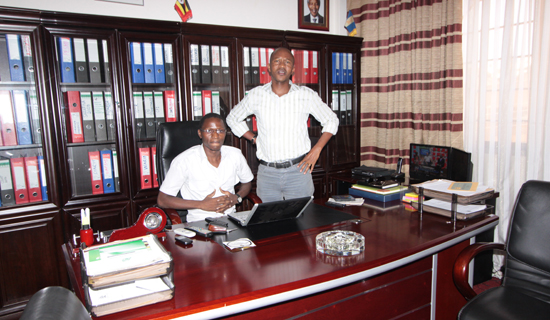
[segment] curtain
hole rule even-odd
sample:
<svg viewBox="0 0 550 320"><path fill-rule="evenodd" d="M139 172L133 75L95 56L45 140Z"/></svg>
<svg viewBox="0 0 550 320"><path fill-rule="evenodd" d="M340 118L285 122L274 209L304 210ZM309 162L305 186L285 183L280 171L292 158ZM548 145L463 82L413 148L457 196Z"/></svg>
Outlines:
<svg viewBox="0 0 550 320"><path fill-rule="evenodd" d="M444 0L392 0L388 1L370 0L348 0L348 7L352 12L357 27L358 35L364 39L361 54L361 164L394 169L399 157L403 157L404 171L408 171L410 143L414 142L463 148L463 134L462 43L462 1Z"/></svg>
<svg viewBox="0 0 550 320"><path fill-rule="evenodd" d="M500 193L497 203L496 212L500 219L495 235L495 240L503 243L506 239L511 213L517 193L524 182L531 179L550 180L550 136L550 0L463 0L464 24L464 145L466 150L471 152L474 165L473 180L492 187ZM497 275L502 263L501 256L495 255L494 267Z"/></svg>

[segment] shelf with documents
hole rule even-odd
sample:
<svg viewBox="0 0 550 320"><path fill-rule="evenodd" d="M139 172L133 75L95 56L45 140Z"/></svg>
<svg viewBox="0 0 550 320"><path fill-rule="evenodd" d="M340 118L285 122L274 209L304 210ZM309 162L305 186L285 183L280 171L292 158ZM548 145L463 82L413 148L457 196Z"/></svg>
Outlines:
<svg viewBox="0 0 550 320"><path fill-rule="evenodd" d="M330 92L330 104L333 110L339 117L340 122L337 135L329 142L328 146L330 158L329 161L333 167L348 167L359 162L359 127L356 125L359 120L360 109L358 111L359 101L359 90L357 81L359 64L359 53L354 49L332 46L328 48L327 55L330 68L328 71L328 77L329 83L327 87Z"/></svg>
<svg viewBox="0 0 550 320"><path fill-rule="evenodd" d="M36 52L34 48L33 29L26 28L25 33L0 29L0 126L1 130L0 143L0 207L9 207L31 203L48 201L47 169L44 162L44 158L41 107L39 102L38 91L34 58Z"/></svg>
<svg viewBox="0 0 550 320"><path fill-rule="evenodd" d="M181 99L178 73L179 67L178 58L180 54L180 42L178 34L143 34L135 32L123 32L121 40L122 56L128 57L122 67L125 82L127 81L130 95L124 94L126 116L129 121L128 126L131 136L128 140L130 155L130 173L138 179L132 179L130 189L131 197L135 198L152 197L156 200L156 189L158 185L154 160L157 127L162 123L180 121Z"/></svg>
<svg viewBox="0 0 550 320"><path fill-rule="evenodd" d="M55 62L55 69L58 75L57 89L61 98L57 101L60 105L59 120L63 133L64 148L63 155L67 162L63 165L71 190L70 194L63 194L66 202L86 196L94 196L120 192L118 149L118 136L115 98L116 94L113 92L110 53L113 49L110 43L112 35L82 34L75 35L58 33L54 30L48 30L52 33Z"/></svg>
<svg viewBox="0 0 550 320"><path fill-rule="evenodd" d="M188 68L185 73L190 81L187 81L187 89L190 94L188 98L188 102L191 107L188 119L199 120L206 114L211 112L219 114L225 117L229 112L231 107L235 104L233 92L236 88L232 85L234 78L234 41L222 38L215 38L206 40L201 37L189 36L185 38L184 44L188 57L188 63L185 64Z"/></svg>

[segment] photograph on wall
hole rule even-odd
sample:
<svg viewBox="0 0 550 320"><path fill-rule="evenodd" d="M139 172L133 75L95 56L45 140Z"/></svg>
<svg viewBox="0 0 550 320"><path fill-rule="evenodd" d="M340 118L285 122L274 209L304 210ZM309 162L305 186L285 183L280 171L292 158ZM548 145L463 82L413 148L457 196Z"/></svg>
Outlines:
<svg viewBox="0 0 550 320"><path fill-rule="evenodd" d="M298 0L298 29L309 29L325 31L329 31L328 23L329 13L329 0Z"/></svg>

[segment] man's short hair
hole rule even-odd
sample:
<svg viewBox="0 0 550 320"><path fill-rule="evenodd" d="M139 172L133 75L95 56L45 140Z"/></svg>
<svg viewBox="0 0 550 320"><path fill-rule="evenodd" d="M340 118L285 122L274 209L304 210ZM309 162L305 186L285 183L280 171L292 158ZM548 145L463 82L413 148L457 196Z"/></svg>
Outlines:
<svg viewBox="0 0 550 320"><path fill-rule="evenodd" d="M279 46L281 47L277 47L272 53L270 57L270 59L269 63L271 64L273 57L275 53L276 52L283 49L288 51L291 55L293 59L293 63L295 63L295 58L292 52L292 50L287 47L283 46Z"/></svg>
<svg viewBox="0 0 550 320"><path fill-rule="evenodd" d="M205 121L208 119L213 118L219 119L221 120L223 124L225 129L227 129L227 125L224 118L220 115L216 113L208 113L202 117L199 123L200 130L201 128L202 130Z"/></svg>

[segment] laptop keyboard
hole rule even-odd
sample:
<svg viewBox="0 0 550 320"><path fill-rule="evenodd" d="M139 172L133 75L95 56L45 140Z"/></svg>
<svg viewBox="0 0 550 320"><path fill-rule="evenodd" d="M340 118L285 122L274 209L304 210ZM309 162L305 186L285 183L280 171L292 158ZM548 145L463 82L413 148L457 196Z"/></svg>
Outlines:
<svg viewBox="0 0 550 320"><path fill-rule="evenodd" d="M249 211L243 211L239 212L235 212L231 213L231 216L241 221L245 221L248 216L248 214L251 212Z"/></svg>

